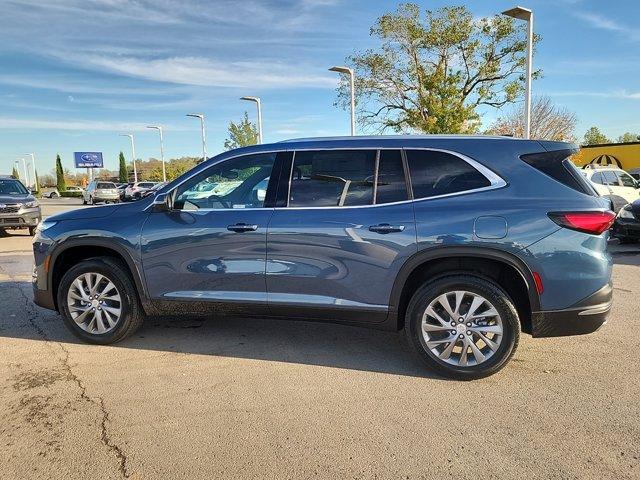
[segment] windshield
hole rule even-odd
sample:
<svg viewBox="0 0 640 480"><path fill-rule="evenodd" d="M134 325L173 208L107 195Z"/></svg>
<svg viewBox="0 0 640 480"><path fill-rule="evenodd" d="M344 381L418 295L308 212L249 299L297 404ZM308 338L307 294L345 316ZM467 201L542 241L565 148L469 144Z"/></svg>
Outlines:
<svg viewBox="0 0 640 480"><path fill-rule="evenodd" d="M0 179L0 194L11 195L23 195L28 194L28 192L21 182L13 179Z"/></svg>

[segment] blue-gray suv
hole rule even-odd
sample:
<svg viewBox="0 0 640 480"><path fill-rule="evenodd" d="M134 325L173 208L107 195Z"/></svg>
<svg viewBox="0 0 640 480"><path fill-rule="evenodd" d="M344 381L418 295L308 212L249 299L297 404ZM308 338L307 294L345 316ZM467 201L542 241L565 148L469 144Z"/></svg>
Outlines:
<svg viewBox="0 0 640 480"><path fill-rule="evenodd" d="M214 157L166 185L153 196L132 204L83 208L50 217L40 225L34 241L35 267L33 285L36 304L58 311L71 331L85 341L101 344L116 342L134 333L147 315L247 315L345 323L389 330L402 330L420 359L441 375L462 379L485 377L501 369L515 352L521 331L539 337L592 333L603 324L612 304L611 259L606 250L608 231L615 217L608 201L600 197L569 161L575 147L565 143L494 137L429 136L364 137L302 139L233 150Z"/></svg>

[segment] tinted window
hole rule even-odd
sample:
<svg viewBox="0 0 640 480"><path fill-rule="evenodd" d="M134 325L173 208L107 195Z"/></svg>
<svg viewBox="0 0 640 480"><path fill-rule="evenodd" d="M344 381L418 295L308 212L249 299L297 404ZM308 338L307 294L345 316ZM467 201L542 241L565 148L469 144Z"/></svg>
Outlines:
<svg viewBox="0 0 640 480"><path fill-rule="evenodd" d="M326 151L296 151L293 165L289 195L289 206L296 207L320 207L366 205L371 204L373 196L373 184L376 150L330 150Z"/></svg>
<svg viewBox="0 0 640 480"><path fill-rule="evenodd" d="M99 189L115 189L116 187L114 183L104 182L98 182L96 188Z"/></svg>
<svg viewBox="0 0 640 480"><path fill-rule="evenodd" d="M618 176L622 185L626 187L636 187L636 183L634 179L629 175L625 173L619 172L618 171Z"/></svg>
<svg viewBox="0 0 640 480"><path fill-rule="evenodd" d="M22 183L17 180L11 179L0 179L0 194L15 195L23 195L29 193L26 189L22 184Z"/></svg>
<svg viewBox="0 0 640 480"><path fill-rule="evenodd" d="M139 183L139 187L146 188L150 188L154 186L154 183L150 182L142 182L144 183Z"/></svg>
<svg viewBox="0 0 640 480"><path fill-rule="evenodd" d="M607 185L614 186L618 186L619 184L617 175L612 171L605 171L601 172L604 179L604 184Z"/></svg>
<svg viewBox="0 0 640 480"><path fill-rule="evenodd" d="M376 197L376 204L388 203L407 200L408 196L401 154L400 150L381 150L378 171Z"/></svg>
<svg viewBox="0 0 640 480"><path fill-rule="evenodd" d="M604 184L604 182L601 173L597 172L591 178L591 180L595 183L600 184Z"/></svg>
<svg viewBox="0 0 640 480"><path fill-rule="evenodd" d="M276 155L275 153L247 155L230 159L213 166L185 182L177 189L173 208L187 210L212 209L263 208L266 194L265 189L271 174Z"/></svg>
<svg viewBox="0 0 640 480"><path fill-rule="evenodd" d="M456 156L443 152L424 150L407 150L407 157L413 190L414 198L424 198L464 191L490 186L490 181L467 162Z"/></svg>

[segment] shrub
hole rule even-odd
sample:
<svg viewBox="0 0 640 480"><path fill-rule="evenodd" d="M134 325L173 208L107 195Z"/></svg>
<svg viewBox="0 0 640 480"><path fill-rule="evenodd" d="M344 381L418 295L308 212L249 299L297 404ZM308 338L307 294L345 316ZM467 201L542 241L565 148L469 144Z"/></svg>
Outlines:
<svg viewBox="0 0 640 480"><path fill-rule="evenodd" d="M60 194L61 197L80 198L82 197L82 192L74 191L61 191Z"/></svg>

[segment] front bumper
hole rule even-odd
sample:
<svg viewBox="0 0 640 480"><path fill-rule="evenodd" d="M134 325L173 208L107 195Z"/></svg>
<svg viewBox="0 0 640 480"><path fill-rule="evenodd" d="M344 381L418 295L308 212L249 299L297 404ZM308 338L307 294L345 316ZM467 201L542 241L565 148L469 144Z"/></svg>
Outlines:
<svg viewBox="0 0 640 480"><path fill-rule="evenodd" d="M541 311L532 313L532 336L536 338L578 335L591 333L597 330L605 323L612 306L613 298L613 287L611 282L593 294L570 308L556 311Z"/></svg>
<svg viewBox="0 0 640 480"><path fill-rule="evenodd" d="M15 213L0 214L0 228L24 228L37 226L41 221L41 213L40 208L33 208L29 209L21 210Z"/></svg>

